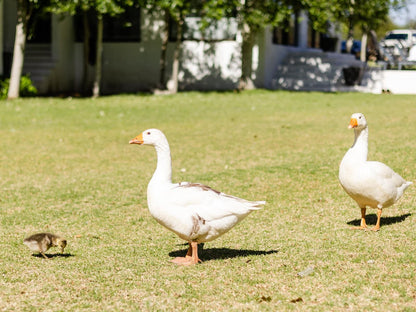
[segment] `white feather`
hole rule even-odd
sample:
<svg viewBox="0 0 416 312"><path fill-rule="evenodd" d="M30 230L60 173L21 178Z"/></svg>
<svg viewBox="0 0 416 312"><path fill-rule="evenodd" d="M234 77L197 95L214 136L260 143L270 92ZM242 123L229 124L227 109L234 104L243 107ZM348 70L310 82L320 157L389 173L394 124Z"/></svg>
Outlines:
<svg viewBox="0 0 416 312"><path fill-rule="evenodd" d="M170 230L174 232L183 239L189 241L195 241L199 243L210 241L224 234L254 210L260 209L265 203L264 201L250 201L222 193L214 190L204 185L186 182L173 184L171 180L171 160L169 144L165 136L160 130L154 129L150 129L142 132L143 144L155 146L158 160L155 172L148 186L147 197L149 210L152 216L161 224Z"/></svg>
<svg viewBox="0 0 416 312"><path fill-rule="evenodd" d="M390 206L399 200L403 193L412 183L405 180L388 166L380 162L367 160L368 148L368 129L366 120L363 114L358 113L351 115L351 118L357 120L357 125L354 130L355 132L355 138L353 146L346 153L341 162L339 170L339 179L341 184L344 189L358 204L362 208L369 207L382 209Z"/></svg>

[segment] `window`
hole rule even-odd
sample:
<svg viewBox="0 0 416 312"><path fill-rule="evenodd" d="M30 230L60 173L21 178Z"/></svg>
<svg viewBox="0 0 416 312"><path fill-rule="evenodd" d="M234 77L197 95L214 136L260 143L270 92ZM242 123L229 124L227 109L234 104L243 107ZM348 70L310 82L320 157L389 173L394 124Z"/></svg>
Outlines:
<svg viewBox="0 0 416 312"><path fill-rule="evenodd" d="M308 27L308 43L307 43L309 48L320 48L320 41L321 37L320 33L316 31L313 27L313 24L311 20L309 20Z"/></svg>
<svg viewBox="0 0 416 312"><path fill-rule="evenodd" d="M141 21L140 7L127 7L123 13L113 17L105 15L103 21L103 42L138 42L141 40L141 36L140 19ZM84 23L82 14L77 14L74 19L76 42L82 42L84 38ZM97 22L96 13L93 11L87 11L87 17L91 34L90 36L92 41L96 40L97 30Z"/></svg>
<svg viewBox="0 0 416 312"><path fill-rule="evenodd" d="M42 13L39 9L35 9L31 16L36 16L36 18L30 18L28 24L28 36L27 40L31 43L51 43L51 13Z"/></svg>
<svg viewBox="0 0 416 312"><path fill-rule="evenodd" d="M272 42L275 44L294 46L298 46L298 15L296 12L290 19L286 20L283 26L278 28L276 26L273 30L273 35Z"/></svg>
<svg viewBox="0 0 416 312"><path fill-rule="evenodd" d="M408 34L398 33L393 33L389 34L389 35L385 37L385 40L407 40L408 38Z"/></svg>
<svg viewBox="0 0 416 312"><path fill-rule="evenodd" d="M120 15L115 17L107 16L104 17L103 34L103 42L138 42L141 40L140 15L140 7L128 7L125 12Z"/></svg>

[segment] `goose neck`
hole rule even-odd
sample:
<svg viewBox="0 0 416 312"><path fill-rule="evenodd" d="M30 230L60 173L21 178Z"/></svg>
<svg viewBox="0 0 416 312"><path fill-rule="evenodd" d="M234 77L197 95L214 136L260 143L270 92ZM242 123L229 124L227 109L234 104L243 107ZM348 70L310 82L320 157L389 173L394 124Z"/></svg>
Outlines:
<svg viewBox="0 0 416 312"><path fill-rule="evenodd" d="M166 142L166 144L155 145L155 147L157 155L157 166L152 178L152 181L156 181L159 183L164 182L171 183L171 176L172 172L171 163L171 156L169 146Z"/></svg>
<svg viewBox="0 0 416 312"><path fill-rule="evenodd" d="M368 147L368 129L367 127L363 129L356 129L354 130L355 136L354 142L351 148L351 150L355 152L356 154L360 156L361 160L367 161Z"/></svg>

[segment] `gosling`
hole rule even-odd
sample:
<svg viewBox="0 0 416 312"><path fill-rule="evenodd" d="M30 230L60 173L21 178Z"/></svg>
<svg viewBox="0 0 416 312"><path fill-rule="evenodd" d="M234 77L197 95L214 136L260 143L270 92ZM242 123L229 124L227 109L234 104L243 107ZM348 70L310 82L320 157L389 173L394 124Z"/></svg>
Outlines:
<svg viewBox="0 0 416 312"><path fill-rule="evenodd" d="M48 233L38 233L25 238L23 243L28 246L29 249L34 253L39 253L46 259L50 259L44 254L48 249L52 247L61 247L61 253L63 253L65 248L67 244L67 241L61 237L54 234Z"/></svg>

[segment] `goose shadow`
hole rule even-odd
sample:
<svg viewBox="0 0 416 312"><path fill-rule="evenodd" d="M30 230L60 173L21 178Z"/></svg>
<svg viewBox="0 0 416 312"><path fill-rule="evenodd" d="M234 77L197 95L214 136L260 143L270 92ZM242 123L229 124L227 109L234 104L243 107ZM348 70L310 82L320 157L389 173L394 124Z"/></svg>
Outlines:
<svg viewBox="0 0 416 312"><path fill-rule="evenodd" d="M198 247L198 256L204 261L205 261L236 258L240 257L244 257L264 255L274 254L280 252L277 250L271 250L267 251L257 250L242 249L222 248L210 248L204 249L201 243ZM186 249L182 249L170 252L168 256L175 257L184 257L187 251L187 247Z"/></svg>
<svg viewBox="0 0 416 312"><path fill-rule="evenodd" d="M45 254L49 259L54 258L65 258L74 257L74 255L69 253L59 254L61 253L53 254L49 254L45 253ZM47 260L42 256L43 255L39 253L37 254L32 254L33 257L41 258Z"/></svg>
<svg viewBox="0 0 416 312"><path fill-rule="evenodd" d="M397 223L403 222L407 218L412 215L411 213L407 213L399 216L385 217L381 216L380 222L381 226L387 225L391 225ZM366 216L366 223L369 225L375 225L377 221L377 215L375 214L370 214ZM353 219L355 220L348 221L347 224L350 225L356 226L360 226L361 219Z"/></svg>

